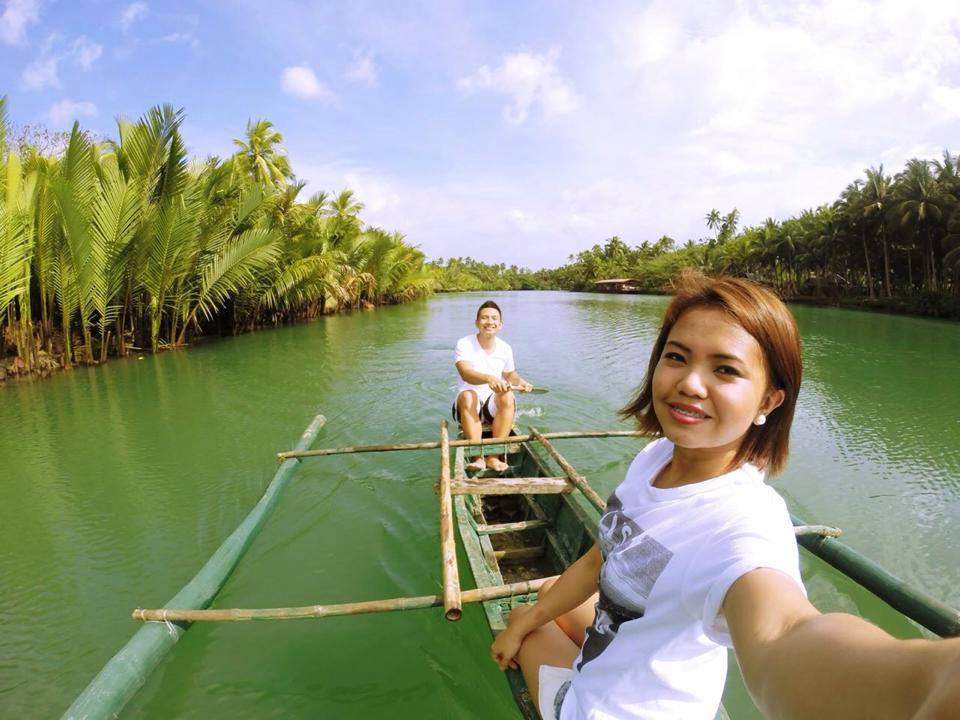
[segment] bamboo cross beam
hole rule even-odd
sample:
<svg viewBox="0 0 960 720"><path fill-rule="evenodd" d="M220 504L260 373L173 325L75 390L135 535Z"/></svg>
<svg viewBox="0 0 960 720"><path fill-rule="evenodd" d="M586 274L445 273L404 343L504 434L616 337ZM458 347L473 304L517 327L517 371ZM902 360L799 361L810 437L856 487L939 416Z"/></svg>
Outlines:
<svg viewBox="0 0 960 720"><path fill-rule="evenodd" d="M588 483L584 477L578 473L566 459L557 451L549 440L533 426L529 426L530 433L546 450L562 469L571 483L578 488L596 509L602 513L605 507L605 502Z"/></svg>
<svg viewBox="0 0 960 720"><path fill-rule="evenodd" d="M456 556L456 550L453 527L449 438L447 421L443 419L440 427L441 435L440 448L441 452L439 492L440 498L440 526L443 592L445 617L451 621L458 621L462 614L461 594Z"/></svg>
<svg viewBox="0 0 960 720"><path fill-rule="evenodd" d="M309 619L416 609L441 606L445 603L442 595L418 596L329 605L320 605L280 608L234 609L215 609L197 610L168 608L152 609L135 609L131 615L134 620L164 622L235 621ZM481 602L535 593L545 582L558 578L552 577L463 591L460 597L463 603Z"/></svg>
<svg viewBox="0 0 960 720"><path fill-rule="evenodd" d="M419 442L413 443L384 444L361 446L350 446L335 448L279 452L277 456L281 461L294 458L319 457L334 455L371 452L381 452L436 449L440 447L440 442ZM640 431L618 430L588 430L586 431L567 431L543 433L543 437L551 439L627 437L645 437ZM526 442L535 438L531 435L516 435L507 437L472 440L454 440L449 443L450 448L463 447L479 447Z"/></svg>

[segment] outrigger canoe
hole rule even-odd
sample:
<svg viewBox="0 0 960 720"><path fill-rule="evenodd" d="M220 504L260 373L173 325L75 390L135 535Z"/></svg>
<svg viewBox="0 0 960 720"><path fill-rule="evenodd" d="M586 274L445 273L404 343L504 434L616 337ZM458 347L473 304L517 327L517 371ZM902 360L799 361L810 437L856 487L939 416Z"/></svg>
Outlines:
<svg viewBox="0 0 960 720"><path fill-rule="evenodd" d="M555 439L639 436L633 431L581 431L541 433L531 426L529 434L475 441L449 440L446 421L441 423L440 441L310 450L325 421L318 415L305 431L293 451L277 453L281 464L260 501L190 582L161 609L135 609L133 619L146 622L97 675L62 717L87 720L116 717L175 643L196 621L278 620L323 617L443 606L446 619L459 620L463 603L480 602L493 635L503 630L510 611L520 603L530 602L546 578L557 575L592 545L604 501L551 443ZM332 605L251 609L208 609L277 503L299 462L307 458L349 453L424 450L440 450L439 506L443 594ZM794 518L799 543L914 621L942 637L960 635L960 612L909 586L879 566L836 540L839 530L821 526L809 526ZM510 468L504 475L468 477L464 470L465 451L491 445L504 451ZM507 679L524 718L539 718L519 671L507 671ZM456 524L477 588L461 592L454 536ZM452 473L450 460L453 449L456 454ZM721 707L719 717L728 717Z"/></svg>

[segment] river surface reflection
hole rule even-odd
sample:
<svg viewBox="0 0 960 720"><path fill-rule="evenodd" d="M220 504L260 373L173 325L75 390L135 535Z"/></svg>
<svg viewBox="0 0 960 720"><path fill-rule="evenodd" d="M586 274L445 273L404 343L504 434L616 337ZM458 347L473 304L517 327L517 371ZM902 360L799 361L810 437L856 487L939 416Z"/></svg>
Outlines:
<svg viewBox="0 0 960 720"><path fill-rule="evenodd" d="M475 308L488 295L460 294L313 322L60 375L47 381L0 387L0 468L4 493L0 515L0 717L57 717L137 627L128 615L135 606L161 606L190 578L255 503L276 469L275 452L290 447L317 411L329 418L317 447L434 439L453 396L453 343L471 330ZM774 482L798 516L843 528L846 542L937 597L960 606L960 392L960 324L819 308L793 307L803 333L806 368L788 470ZM454 625L432 610L301 622L197 625L184 637L123 715L138 718L280 717L517 718L508 688L486 654L490 636L478 607ZM300 605L435 593L439 588L435 452L346 456L305 462L267 525L217 600L221 607ZM624 427L615 416L641 378L666 298L547 293L492 293L505 312L502 336L513 345L522 374L552 392L524 399L519 421L546 430ZM900 635L920 635L915 627L808 555L803 568L811 597L823 610L854 610ZM617 485L638 445L634 440L564 441L561 450L603 495ZM734 673L726 695L733 718L757 717Z"/></svg>

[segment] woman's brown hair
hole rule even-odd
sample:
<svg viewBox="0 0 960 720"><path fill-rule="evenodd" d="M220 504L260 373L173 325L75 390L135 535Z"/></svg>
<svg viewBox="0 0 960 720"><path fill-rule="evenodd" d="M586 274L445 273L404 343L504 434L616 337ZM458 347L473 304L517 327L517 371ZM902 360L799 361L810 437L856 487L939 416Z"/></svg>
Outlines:
<svg viewBox="0 0 960 720"><path fill-rule="evenodd" d="M786 463L789 447L789 436L802 376L802 363L799 333L793 316L780 299L770 290L748 280L729 277L710 278L696 271L688 270L682 273L676 284L676 292L666 311L658 337L652 350L645 378L632 400L620 412L621 416L635 418L639 429L653 436L662 435L663 430L652 406L652 387L653 375L673 326L684 312L699 307L718 309L724 312L756 339L763 353L768 383L771 389L783 389L785 397L781 405L772 411L763 426L751 425L732 463L734 467L749 462L774 474L780 472Z"/></svg>

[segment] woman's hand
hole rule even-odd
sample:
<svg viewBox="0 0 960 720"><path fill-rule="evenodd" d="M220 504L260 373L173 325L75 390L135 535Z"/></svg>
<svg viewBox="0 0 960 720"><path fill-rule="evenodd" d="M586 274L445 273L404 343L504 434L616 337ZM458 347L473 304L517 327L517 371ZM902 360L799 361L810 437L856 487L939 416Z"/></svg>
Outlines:
<svg viewBox="0 0 960 720"><path fill-rule="evenodd" d="M501 671L505 670L509 667L515 669L520 668L516 660L516 656L519 651L524 636L516 630L515 625L513 628L509 627L498 635L491 647L491 657L498 666Z"/></svg>

